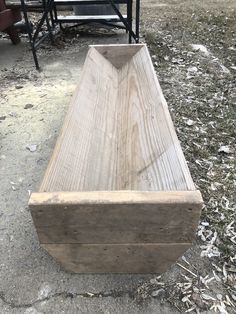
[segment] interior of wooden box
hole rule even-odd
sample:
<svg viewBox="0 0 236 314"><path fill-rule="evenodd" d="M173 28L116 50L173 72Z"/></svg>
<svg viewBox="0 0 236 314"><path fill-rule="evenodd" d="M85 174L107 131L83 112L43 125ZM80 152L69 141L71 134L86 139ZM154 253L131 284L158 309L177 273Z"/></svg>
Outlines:
<svg viewBox="0 0 236 314"><path fill-rule="evenodd" d="M195 190L194 186L174 129L167 106L155 74L147 49L145 45L111 45L107 46L91 46L84 67L80 83L73 99L51 159L40 188L40 192L75 191L106 191L125 190L148 191L182 191Z"/></svg>

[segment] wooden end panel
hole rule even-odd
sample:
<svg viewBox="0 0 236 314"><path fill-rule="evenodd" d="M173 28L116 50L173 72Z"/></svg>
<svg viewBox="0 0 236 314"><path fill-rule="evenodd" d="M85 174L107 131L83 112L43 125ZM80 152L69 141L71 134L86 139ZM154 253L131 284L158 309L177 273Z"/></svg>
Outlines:
<svg viewBox="0 0 236 314"><path fill-rule="evenodd" d="M29 204L40 242L46 244L87 243L109 243L113 244L130 243L190 243L194 238L200 215L202 204L201 194L197 191L191 192L140 192L119 191L115 192L98 192L56 193L36 193L32 194Z"/></svg>
<svg viewBox="0 0 236 314"><path fill-rule="evenodd" d="M68 271L78 273L163 273L189 248L191 244L187 243L181 244L85 244L42 244L43 248L52 256Z"/></svg>
<svg viewBox="0 0 236 314"><path fill-rule="evenodd" d="M120 45L122 44L116 45L111 45L91 45L90 47L95 49L105 58L114 66L119 69L120 68L130 61L131 59L140 49L145 47L145 45L143 44L135 44L129 45L131 44L126 44Z"/></svg>

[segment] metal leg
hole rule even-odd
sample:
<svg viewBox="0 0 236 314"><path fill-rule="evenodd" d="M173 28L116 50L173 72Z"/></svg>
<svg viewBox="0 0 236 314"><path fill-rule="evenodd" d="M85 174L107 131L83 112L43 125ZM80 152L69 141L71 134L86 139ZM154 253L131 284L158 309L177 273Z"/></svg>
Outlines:
<svg viewBox="0 0 236 314"><path fill-rule="evenodd" d="M53 9L51 9L49 13L50 13L50 18L52 26L53 29L55 26L55 22L53 14Z"/></svg>
<svg viewBox="0 0 236 314"><path fill-rule="evenodd" d="M127 19L129 22L129 13L130 15L129 8L129 0L127 0L126 13L127 11ZM128 29L126 27L126 33L128 33Z"/></svg>
<svg viewBox="0 0 236 314"><path fill-rule="evenodd" d="M140 35L139 33L140 17L140 0L136 0L136 22L135 20L136 24L136 43L140 42L139 41L139 37Z"/></svg>
<svg viewBox="0 0 236 314"><path fill-rule="evenodd" d="M28 35L35 64L36 67L39 71L39 65L37 57L36 50L46 37L49 36L52 43L54 42L52 29L54 28L55 24L59 24L61 31L63 29L60 19L58 22L57 14L57 10L54 0L43 0L43 13L41 18L38 23L34 33L32 32L27 13L27 8L25 2L25 0L21 0L22 10L24 16L26 28ZM120 11L115 4L115 0L106 0L106 3L110 4L116 14L119 18L123 25L118 27L125 29L128 34L129 43L132 43L133 38L137 44L139 41L139 30L140 0L136 0L136 19L135 30L133 30L133 0L127 0L127 19L122 15ZM39 33L42 27L46 21L47 31L43 37L38 38ZM109 23L109 21L104 20L103 23Z"/></svg>
<svg viewBox="0 0 236 314"><path fill-rule="evenodd" d="M133 31L129 24L118 9L117 8L115 5L113 0L108 0L116 14L117 14L123 24L125 25L126 29L128 29L128 30L132 37L136 40L136 35Z"/></svg>
<svg viewBox="0 0 236 314"><path fill-rule="evenodd" d="M27 12L26 6L24 0L21 0L21 5L23 13L23 14L25 21L27 31L30 43L32 52L35 65L37 70L39 70L39 66L38 59L36 53L36 49L35 49L32 35L31 31L31 27L29 23Z"/></svg>
<svg viewBox="0 0 236 314"><path fill-rule="evenodd" d="M48 30L51 43L54 44L54 41L52 32L51 27L49 21L48 15L46 15L46 18L45 18L47 26L47 30Z"/></svg>
<svg viewBox="0 0 236 314"><path fill-rule="evenodd" d="M130 27L129 34L129 44L133 43L132 42L132 35L130 31L131 29L132 31L132 25L133 9L133 0L128 0L129 11L129 15L128 22Z"/></svg>
<svg viewBox="0 0 236 314"><path fill-rule="evenodd" d="M53 44L53 38L52 29L50 24L49 17L49 13L53 22L52 12L53 4L53 0L43 0L43 7L44 11L33 35L32 32L30 24L28 18L27 9L25 4L25 0L21 0L21 4L24 17L27 31L30 43L33 56L36 68L38 70L40 70L37 56L36 51L37 48L44 39L49 35L50 39ZM44 23L45 22L46 22L47 28L47 32L42 38L38 39L38 36L41 29Z"/></svg>
<svg viewBox="0 0 236 314"><path fill-rule="evenodd" d="M49 12L52 6L53 0L49 0L42 16L40 21L37 26L36 30L33 36L33 37L34 42L37 38L42 26L46 20Z"/></svg>
<svg viewBox="0 0 236 314"><path fill-rule="evenodd" d="M35 48L33 43L31 43L31 47L34 60L35 66L37 70L40 70L39 64L36 52L36 48Z"/></svg>
<svg viewBox="0 0 236 314"><path fill-rule="evenodd" d="M57 9L55 4L54 3L53 1L53 9L55 18L55 22L58 23L57 18Z"/></svg>

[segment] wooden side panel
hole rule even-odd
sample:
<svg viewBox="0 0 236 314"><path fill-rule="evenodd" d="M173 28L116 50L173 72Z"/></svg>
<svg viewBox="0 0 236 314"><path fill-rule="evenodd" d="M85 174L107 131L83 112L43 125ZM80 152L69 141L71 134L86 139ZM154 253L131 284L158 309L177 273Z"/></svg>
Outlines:
<svg viewBox="0 0 236 314"><path fill-rule="evenodd" d="M42 245L44 249L58 261L67 271L79 273L161 273L165 271L190 247L190 243L185 243L181 244L100 244L44 244Z"/></svg>
<svg viewBox="0 0 236 314"><path fill-rule="evenodd" d="M89 52L86 60L78 89L72 101L70 109L65 119L64 124L42 183L40 189L41 192L64 191L85 191L107 189L116 190L115 182L117 152L116 130L114 121L116 113L115 104L117 97L117 88L118 84L117 69L94 49Z"/></svg>
<svg viewBox="0 0 236 314"><path fill-rule="evenodd" d="M33 194L30 203L30 207L39 238L41 243L171 243L190 242L193 240L198 222L201 208L201 198L198 192L177 192L173 193L169 192L154 193L148 192L144 193L136 192L108 192L98 193L94 192L80 193L64 193L63 195L55 193L42 193L40 199L40 194Z"/></svg>
<svg viewBox="0 0 236 314"><path fill-rule="evenodd" d="M178 191L195 190L189 171L173 126L167 106L152 66L148 51L145 46L134 55L130 61L121 68L119 72L118 107L117 119L118 127L117 138L120 149L117 158L118 167L120 175L117 178L117 185L119 189L144 190Z"/></svg>

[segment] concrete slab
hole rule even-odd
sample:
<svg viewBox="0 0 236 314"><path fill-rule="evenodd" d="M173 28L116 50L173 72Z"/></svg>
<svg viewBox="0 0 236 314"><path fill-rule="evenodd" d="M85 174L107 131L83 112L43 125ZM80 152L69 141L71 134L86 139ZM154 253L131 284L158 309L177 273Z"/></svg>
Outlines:
<svg viewBox="0 0 236 314"><path fill-rule="evenodd" d="M139 311L140 305L133 300L138 286L153 277L149 275L79 275L66 273L40 246L27 205L30 191L36 191L39 185L47 165L73 93L78 81L89 44L98 43L127 42L127 36L123 33L119 36L96 38L82 38L79 44L68 43L66 49L61 50L54 47L39 52L39 59L43 69L40 73L35 70L27 43L23 43L16 47L5 41L0 43L1 50L1 98L0 102L1 110L1 116L6 118L0 121L1 142L0 165L1 176L0 217L0 308L2 313L144 313L144 309ZM158 301L149 308L146 313L156 312ZM33 144L37 145L36 152L30 152L26 147ZM23 109L28 104L32 104L31 108ZM95 293L95 297L89 297Z"/></svg>

